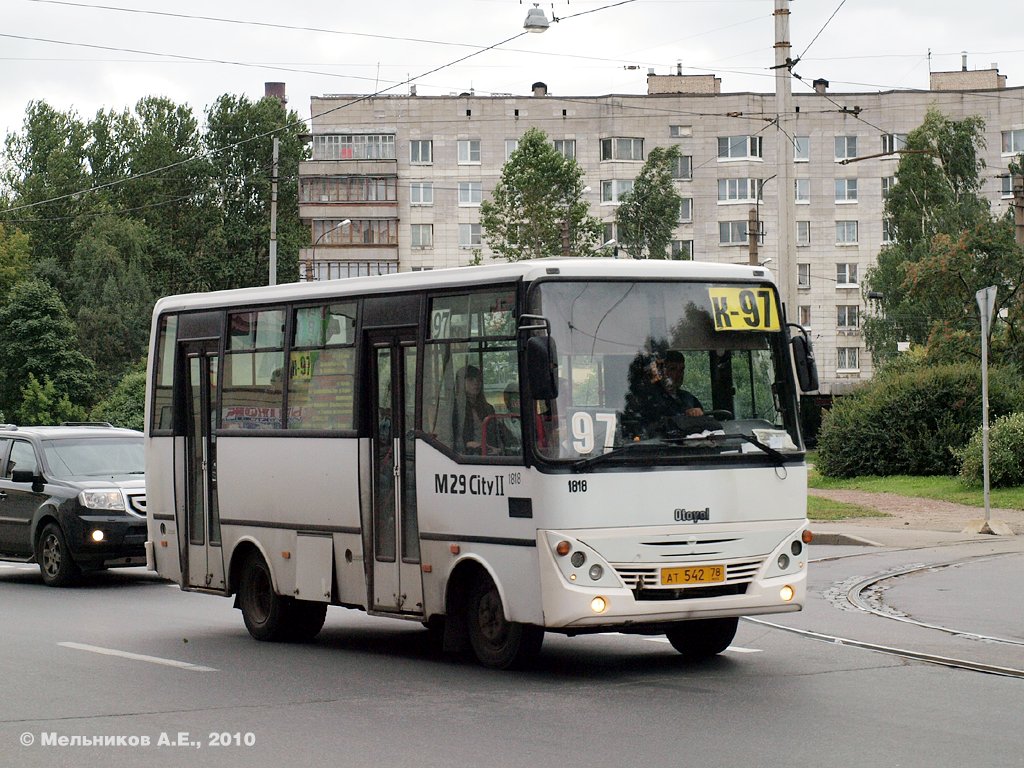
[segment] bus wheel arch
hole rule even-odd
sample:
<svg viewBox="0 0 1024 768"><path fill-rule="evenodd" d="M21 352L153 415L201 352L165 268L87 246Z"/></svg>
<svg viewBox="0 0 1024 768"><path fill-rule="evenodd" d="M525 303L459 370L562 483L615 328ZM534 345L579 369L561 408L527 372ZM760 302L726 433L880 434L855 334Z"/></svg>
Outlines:
<svg viewBox="0 0 1024 768"><path fill-rule="evenodd" d="M454 569L449 582L447 597L448 627L456 622L464 644L468 644L477 660L484 666L499 669L521 667L539 652L545 631L538 626L510 621L507 616L506 601L493 576L483 564L475 561L467 561ZM448 631L446 626L446 648Z"/></svg>

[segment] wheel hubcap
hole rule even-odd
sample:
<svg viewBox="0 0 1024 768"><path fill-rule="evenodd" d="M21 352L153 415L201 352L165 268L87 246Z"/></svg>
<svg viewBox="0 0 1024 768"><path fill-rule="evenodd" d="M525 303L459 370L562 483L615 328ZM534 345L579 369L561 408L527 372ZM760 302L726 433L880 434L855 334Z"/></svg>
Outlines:
<svg viewBox="0 0 1024 768"><path fill-rule="evenodd" d="M48 575L54 575L59 571L61 560L61 551L60 544L55 534L49 534L44 538L43 551L43 567Z"/></svg>
<svg viewBox="0 0 1024 768"><path fill-rule="evenodd" d="M490 642L499 642L504 636L507 629L500 600L496 591L492 589L481 598L479 606L479 624L482 636Z"/></svg>

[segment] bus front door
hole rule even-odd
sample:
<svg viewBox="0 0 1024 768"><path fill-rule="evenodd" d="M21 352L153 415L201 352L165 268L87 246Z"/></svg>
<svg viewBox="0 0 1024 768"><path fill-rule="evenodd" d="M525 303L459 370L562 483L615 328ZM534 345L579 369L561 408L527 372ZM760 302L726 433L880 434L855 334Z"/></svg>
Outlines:
<svg viewBox="0 0 1024 768"><path fill-rule="evenodd" d="M217 408L216 403L218 360L215 342L183 342L181 346L186 365L185 398L188 419L183 467L185 481L176 485L184 488L184 507L185 525L178 525L179 535L185 538L180 549L184 555L182 566L183 580L187 586L205 589L223 590L225 586L217 489L216 438L214 431Z"/></svg>
<svg viewBox="0 0 1024 768"><path fill-rule="evenodd" d="M370 333L369 344L372 358L370 366L372 402L372 474L373 480L372 539L373 543L372 602L376 610L423 615L423 606L415 480L415 390L417 358L414 332L392 331Z"/></svg>

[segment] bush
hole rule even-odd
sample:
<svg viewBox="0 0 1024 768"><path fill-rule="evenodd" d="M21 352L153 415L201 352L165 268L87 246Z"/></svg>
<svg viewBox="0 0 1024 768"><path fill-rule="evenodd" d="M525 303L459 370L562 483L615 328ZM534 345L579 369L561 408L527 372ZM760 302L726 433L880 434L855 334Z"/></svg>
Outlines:
<svg viewBox="0 0 1024 768"><path fill-rule="evenodd" d="M1016 412L996 419L990 424L989 443L989 478L991 487L1012 487L1024 485L1024 462L1021 458L1024 454L1024 412ZM956 454L961 463L960 477L966 484L978 487L984 484L982 447L983 439L982 429L979 428L972 436L967 445Z"/></svg>
<svg viewBox="0 0 1024 768"><path fill-rule="evenodd" d="M979 367L968 364L952 364L910 370L880 377L847 396L838 398L824 419L819 436L817 469L824 475L835 477L906 475L956 475L959 465L956 452L964 447L981 422L981 373ZM1024 395L1015 373L1007 369L991 369L989 377L990 413L1001 415L1024 409Z"/></svg>

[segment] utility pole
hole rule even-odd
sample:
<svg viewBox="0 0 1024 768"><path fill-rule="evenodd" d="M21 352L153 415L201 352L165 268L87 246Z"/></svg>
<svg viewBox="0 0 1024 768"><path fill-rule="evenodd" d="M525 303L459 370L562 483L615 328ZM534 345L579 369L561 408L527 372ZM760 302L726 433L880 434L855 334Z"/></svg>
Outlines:
<svg viewBox="0 0 1024 768"><path fill-rule="evenodd" d="M758 211L756 207L752 207L749 212L748 219L748 229L749 265L754 266L759 266L758 245L759 233Z"/></svg>
<svg viewBox="0 0 1024 768"><path fill-rule="evenodd" d="M269 280L268 285L276 285L277 257L277 213L278 177L279 138L273 137L273 146L272 176L271 199L270 228L269 259Z"/></svg>
<svg viewBox="0 0 1024 768"><path fill-rule="evenodd" d="M1014 201L1015 241L1018 245L1024 246L1024 174L1019 173L1012 176L1012 186Z"/></svg>
<svg viewBox="0 0 1024 768"><path fill-rule="evenodd" d="M797 302L797 278L791 245L795 239L792 131L785 126L793 114L792 98L790 26L789 21L789 0L775 0L774 16L775 20L775 74L777 119L776 130L777 141L776 145L778 217L778 283L783 301L787 306L787 314L793 315Z"/></svg>

